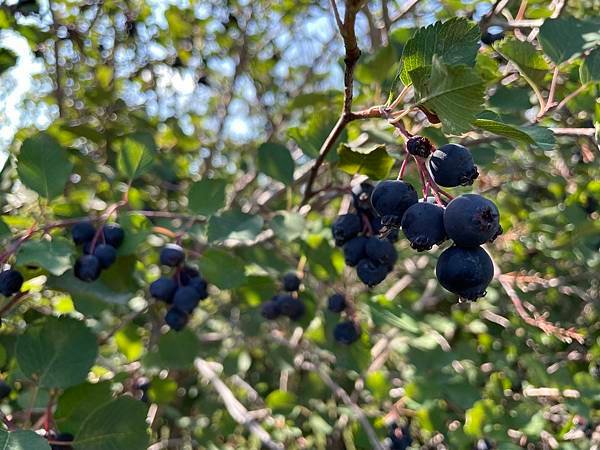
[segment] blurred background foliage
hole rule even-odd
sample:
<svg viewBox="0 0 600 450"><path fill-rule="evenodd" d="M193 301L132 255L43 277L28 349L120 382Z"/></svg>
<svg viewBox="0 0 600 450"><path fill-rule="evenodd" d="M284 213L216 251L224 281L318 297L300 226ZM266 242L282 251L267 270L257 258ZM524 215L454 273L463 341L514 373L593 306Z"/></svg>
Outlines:
<svg viewBox="0 0 600 450"><path fill-rule="evenodd" d="M400 264L383 285L368 291L344 265L343 256L334 246L328 226L340 210L347 209L350 180L335 151L328 155L308 205L301 206L306 176L341 111L344 85L344 48L328 1L23 0L0 3L0 128L1 238L5 249L31 227L85 216L98 217L128 191L128 204L115 217L128 233L116 264L93 285L76 281L70 270L76 254L63 227L52 228L21 246L13 262L26 276L28 293L14 308L5 309L0 337L1 376L14 388L0 407L11 436L28 449L47 448L44 442L12 429L47 429L76 434L75 449L141 448L258 449L371 449L374 437L385 446L391 423L410 429L412 448L469 449L485 438L497 449L588 449L600 446L600 358L599 321L600 175L595 127L600 121L598 94L598 3L592 0L561 1L380 1L358 2L356 33L362 55L355 69L354 102L356 110L382 104L399 93L397 76L404 46L417 28L460 15L480 24L483 31L505 29L509 40L480 48L474 70L485 80L485 111L481 117L517 126L537 125L530 144L474 129L459 136L446 136L418 110L404 116L405 127L441 143L464 142L472 151L481 173L473 189L496 201L505 233L489 249L504 276L490 286L486 298L463 305L437 285L433 273L437 251L416 255L404 241L398 245ZM190 259L211 283L211 295L181 334L165 330L163 306L150 300L146 286L159 275L158 249L181 235ZM302 322L265 323L257 307L280 290L280 276L291 269L305 273L301 295L308 308ZM404 143L384 119L348 123L339 140L362 148L383 144L398 168ZM338 289L352 299L364 334L350 348L334 342L331 331L339 319L324 308L327 297ZM521 69L547 98L556 66L555 100L562 103L536 121L539 103ZM536 35L543 20L560 15L575 21L549 33L559 40L545 42ZM143 169L134 174L119 162L122 154L147 156ZM581 342L539 328L541 322L583 334ZM513 49L530 38L534 54ZM63 362L67 353L77 356L83 368ZM39 356L46 353L65 365L57 366ZM122 438L106 437L120 425ZM409 170L407 180L419 184L415 174ZM138 388L149 381L147 393Z"/></svg>

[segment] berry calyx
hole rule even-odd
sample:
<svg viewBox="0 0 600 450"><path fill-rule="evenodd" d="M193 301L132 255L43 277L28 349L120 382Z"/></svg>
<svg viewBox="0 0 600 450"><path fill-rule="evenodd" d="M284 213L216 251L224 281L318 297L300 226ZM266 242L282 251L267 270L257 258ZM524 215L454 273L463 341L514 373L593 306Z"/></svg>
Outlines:
<svg viewBox="0 0 600 450"><path fill-rule="evenodd" d="M357 341L360 336L360 328L355 322L351 321L345 321L336 325L334 329L334 339L338 342L346 345L350 345L356 341Z"/></svg>
<svg viewBox="0 0 600 450"><path fill-rule="evenodd" d="M456 144L447 144L434 151L428 163L429 168L435 182L439 185L445 187L451 187L471 185L478 176L478 170L474 163L473 158L470 152L466 147Z"/></svg>
<svg viewBox="0 0 600 450"><path fill-rule="evenodd" d="M345 296L339 293L335 293L328 298L328 308L330 312L336 313L340 313L345 310L347 305L346 301Z"/></svg>
<svg viewBox="0 0 600 450"><path fill-rule="evenodd" d="M437 205L430 203L420 202L407 209L402 221L402 229L412 248L418 251L430 250L434 245L438 245L446 240L446 232L444 226L444 209Z"/></svg>
<svg viewBox="0 0 600 450"><path fill-rule="evenodd" d="M427 158L435 149L432 143L426 137L415 135L408 139L406 146L408 153L414 156L418 156L423 158Z"/></svg>
<svg viewBox="0 0 600 450"><path fill-rule="evenodd" d="M502 233L502 229L499 223L499 212L496 206L493 202L478 194L464 194L454 199L448 204L444 213L444 226L449 238L453 240L456 245L463 247L475 247L487 242L493 241L496 237Z"/></svg>
<svg viewBox="0 0 600 450"><path fill-rule="evenodd" d="M179 265L183 262L185 258L185 254L182 247L176 244L168 244L160 251L160 263L166 266L175 267Z"/></svg>
<svg viewBox="0 0 600 450"><path fill-rule="evenodd" d="M9 269L4 271L0 272L0 294L1 294L7 297L11 296L19 292L23 284L24 279L20 272L14 269Z"/></svg>
<svg viewBox="0 0 600 450"><path fill-rule="evenodd" d="M454 246L445 250L439 257L436 267L436 276L441 285L447 290L457 295L462 299L473 301L480 297L485 296L487 287L491 281L494 273L493 264L491 258L481 247L469 248L465 248Z"/></svg>

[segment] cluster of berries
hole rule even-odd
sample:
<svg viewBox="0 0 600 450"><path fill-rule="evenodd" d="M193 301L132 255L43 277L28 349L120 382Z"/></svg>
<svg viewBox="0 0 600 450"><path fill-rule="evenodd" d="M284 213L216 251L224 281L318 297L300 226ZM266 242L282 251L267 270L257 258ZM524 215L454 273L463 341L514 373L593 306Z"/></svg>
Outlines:
<svg viewBox="0 0 600 450"><path fill-rule="evenodd" d="M0 272L0 294L4 295L5 297L9 297L19 292L23 284L24 280L22 274L18 271L14 269L7 269Z"/></svg>
<svg viewBox="0 0 600 450"><path fill-rule="evenodd" d="M75 244L82 247L82 254L76 261L74 267L74 275L79 279L86 282L91 282L98 279L102 270L109 268L116 261L117 255L117 250L123 242L125 234L122 228L116 224L105 224L98 231L91 222L81 222L74 225L71 229L72 238Z"/></svg>
<svg viewBox="0 0 600 450"><path fill-rule="evenodd" d="M165 322L172 329L176 331L182 330L188 322L190 316L201 301L208 297L208 284L201 276L198 270L185 264L185 254L183 248L176 244L168 244L160 251L160 264L175 269L171 276L163 276L151 283L149 290L151 296L170 305L165 316Z"/></svg>
<svg viewBox="0 0 600 450"><path fill-rule="evenodd" d="M338 216L332 225L332 232L336 246L343 247L346 265L356 268L357 275L362 282L368 286L372 287L382 282L392 270L397 259L397 254L394 244L398 238L398 231L385 225L380 215L378 215L371 202L372 197L376 189L370 182L364 182L357 185L352 189L353 205L355 209L355 213L349 213Z"/></svg>
<svg viewBox="0 0 600 450"><path fill-rule="evenodd" d="M261 316L268 320L274 320L281 316L286 316L293 320L300 320L305 312L305 305L299 297L298 292L300 288L301 281L297 275L293 273L287 273L282 280L282 285L284 293L274 295L271 299L262 303L261 308Z"/></svg>
<svg viewBox="0 0 600 450"><path fill-rule="evenodd" d="M348 314L347 320L338 323L334 329L334 339L338 342L346 345L350 345L359 339L361 331L360 326ZM344 294L336 293L329 297L328 302L328 310L336 314L340 314L347 310L349 306Z"/></svg>

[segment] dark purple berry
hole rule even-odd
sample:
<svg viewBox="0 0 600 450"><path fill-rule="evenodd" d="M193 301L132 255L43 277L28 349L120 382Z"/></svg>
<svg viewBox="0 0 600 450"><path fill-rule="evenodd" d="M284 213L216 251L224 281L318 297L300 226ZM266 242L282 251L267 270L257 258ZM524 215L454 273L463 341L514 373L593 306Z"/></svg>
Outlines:
<svg viewBox="0 0 600 450"><path fill-rule="evenodd" d="M345 296L339 293L335 293L329 297L328 302L328 308L330 312L336 313L340 313L345 310L346 306L347 306Z"/></svg>
<svg viewBox="0 0 600 450"><path fill-rule="evenodd" d="M167 312L165 318L165 322L169 327L175 331L180 331L184 328L187 323L189 319L186 313L173 306Z"/></svg>
<svg viewBox="0 0 600 450"><path fill-rule="evenodd" d="M466 147L456 144L447 144L434 151L429 161L429 168L436 183L444 187L451 187L471 185L478 176L478 170L474 163L473 158L470 152Z"/></svg>
<svg viewBox="0 0 600 450"><path fill-rule="evenodd" d="M20 272L14 269L10 269L0 272L0 293L6 297L11 296L19 292L23 284L24 279Z"/></svg>
<svg viewBox="0 0 600 450"><path fill-rule="evenodd" d="M125 234L122 228L117 224L106 224L102 227L102 231L105 243L115 248L119 248L123 242Z"/></svg>
<svg viewBox="0 0 600 450"><path fill-rule="evenodd" d="M504 39L505 35L503 31L496 33L491 33L486 31L482 34L481 38L481 42L486 45L491 45L496 41Z"/></svg>
<svg viewBox="0 0 600 450"><path fill-rule="evenodd" d="M3 400L11 394L12 389L4 380L0 380L0 401Z"/></svg>
<svg viewBox="0 0 600 450"><path fill-rule="evenodd" d="M71 442L74 440L74 436L72 434L68 433L60 433L57 435L52 439L54 441L67 443L65 442ZM72 450L73 448L72 446L68 445L58 445L54 444L50 446L51 450Z"/></svg>
<svg viewBox="0 0 600 450"><path fill-rule="evenodd" d="M377 265L382 265L391 269L397 260L397 253L393 243L386 239L382 239L375 237L368 238L365 248L366 254L371 261Z"/></svg>
<svg viewBox="0 0 600 450"><path fill-rule="evenodd" d="M197 276L189 280L191 281L186 285L192 287L197 291L200 300L205 300L208 296L208 285L206 281L200 277Z"/></svg>
<svg viewBox="0 0 600 450"><path fill-rule="evenodd" d="M198 292L194 287L188 285L188 286L179 287L175 293L173 299L173 306L187 314L192 313L194 309L198 306L200 299Z"/></svg>
<svg viewBox="0 0 600 450"><path fill-rule="evenodd" d="M167 303L172 303L174 294L177 291L178 285L172 278L162 277L153 282L150 286L149 291L152 297Z"/></svg>
<svg viewBox="0 0 600 450"><path fill-rule="evenodd" d="M288 273L284 275L283 280L283 287L284 291L289 292L294 292L299 290L300 284L301 282L298 276L294 273Z"/></svg>
<svg viewBox="0 0 600 450"><path fill-rule="evenodd" d="M393 424L390 429L389 437L391 442L390 450L407 450L411 445L413 440L411 436L409 427L407 426L400 427L396 424Z"/></svg>
<svg viewBox="0 0 600 450"><path fill-rule="evenodd" d="M491 258L481 247L469 248L465 248L454 246L445 250L439 257L436 267L436 276L441 285L447 290L457 295L463 299L473 301L486 294L486 289L493 277L494 271L493 264Z"/></svg>
<svg viewBox="0 0 600 450"><path fill-rule="evenodd" d="M358 236L348 241L343 247L344 254L345 260L346 265L353 267L357 265L360 260L366 258L366 244L369 238L362 236Z"/></svg>
<svg viewBox="0 0 600 450"><path fill-rule="evenodd" d="M175 267L181 264L185 260L185 255L182 247L176 244L168 244L160 251L160 263L166 266Z"/></svg>
<svg viewBox="0 0 600 450"><path fill-rule="evenodd" d="M412 248L418 251L430 250L434 245L438 245L446 240L446 232L444 226L444 209L437 205L423 202L419 202L408 209L405 214L402 221L402 229Z"/></svg>
<svg viewBox="0 0 600 450"><path fill-rule="evenodd" d="M76 260L74 268L74 275L79 279L85 282L89 282L97 280L99 278L101 271L101 267L99 259L93 255L82 255Z"/></svg>
<svg viewBox="0 0 600 450"><path fill-rule="evenodd" d="M406 146L408 151L411 155L418 156L423 158L427 158L435 149L431 142L426 137L418 136L413 136L407 140Z"/></svg>
<svg viewBox="0 0 600 450"><path fill-rule="evenodd" d="M388 226L399 226L406 210L418 201L418 197L416 191L410 184L400 180L387 180L378 183L373 192L371 198L372 205L376 211L382 218L382 224Z"/></svg>
<svg viewBox="0 0 600 450"><path fill-rule="evenodd" d="M357 236L362 231L362 222L359 216L355 214L345 214L337 217L332 226L332 233L337 246L341 246L351 239Z"/></svg>
<svg viewBox="0 0 600 450"><path fill-rule="evenodd" d="M345 321L336 325L334 329L334 339L338 342L346 345L350 345L356 341L357 341L360 336L360 329L358 325L352 321Z"/></svg>
<svg viewBox="0 0 600 450"><path fill-rule="evenodd" d="M94 255L98 258L101 268L105 269L111 266L115 262L117 255L116 249L112 246L107 244L101 244L97 245L94 251Z"/></svg>
<svg viewBox="0 0 600 450"><path fill-rule="evenodd" d="M362 213L370 214L372 210L371 201L371 195L374 189L374 187L372 183L366 181L355 185L352 189L352 194L353 204L357 212Z"/></svg>
<svg viewBox="0 0 600 450"><path fill-rule="evenodd" d="M179 279L182 285L188 285L191 281L193 279L197 277L200 277L200 272L194 268L190 266L185 266L180 270L179 275Z"/></svg>
<svg viewBox="0 0 600 450"><path fill-rule="evenodd" d="M365 284L370 287L372 287L380 283L385 279L389 272L388 266L383 265L379 265L373 262L369 259L363 259L358 263L357 268L357 274L360 280Z"/></svg>
<svg viewBox="0 0 600 450"><path fill-rule="evenodd" d="M94 238L96 231L94 227L91 222L78 222L72 226L71 231L72 239L76 245L81 245L92 240Z"/></svg>
<svg viewBox="0 0 600 450"><path fill-rule="evenodd" d="M261 314L265 319L270 320L274 320L279 317L281 313L279 305L276 300L271 300L264 302L261 306Z"/></svg>
<svg viewBox="0 0 600 450"><path fill-rule="evenodd" d="M296 299L290 295L286 294L283 294L276 297L276 301L279 307L281 315L286 316L293 320L297 320L301 318L305 311L305 307L302 301Z"/></svg>
<svg viewBox="0 0 600 450"><path fill-rule="evenodd" d="M499 224L499 212L495 204L491 201L477 194L464 194L454 199L448 204L444 213L444 227L449 238L453 240L456 245L463 247L475 247L487 242L492 241L503 232Z"/></svg>

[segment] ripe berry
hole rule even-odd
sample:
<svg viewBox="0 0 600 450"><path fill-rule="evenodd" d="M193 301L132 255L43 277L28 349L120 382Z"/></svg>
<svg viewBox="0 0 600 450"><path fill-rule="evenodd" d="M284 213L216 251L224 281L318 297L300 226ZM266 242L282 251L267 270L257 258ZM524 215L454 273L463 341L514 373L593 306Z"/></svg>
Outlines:
<svg viewBox="0 0 600 450"><path fill-rule="evenodd" d="M343 294L335 293L329 297L328 302L328 308L330 312L337 313L341 313L346 307L346 300Z"/></svg>
<svg viewBox="0 0 600 450"><path fill-rule="evenodd" d="M98 259L102 269L108 268L110 266L115 262L117 255L116 249L112 246L107 244L101 244L95 247L94 254Z"/></svg>
<svg viewBox="0 0 600 450"><path fill-rule="evenodd" d="M486 45L491 45L495 42L499 40L501 40L505 38L504 32L492 33L486 31L486 32L482 34L481 38L481 42Z"/></svg>
<svg viewBox="0 0 600 450"><path fill-rule="evenodd" d="M390 450L407 450L411 445L413 440L410 434L410 430L408 426L400 427L396 424L393 424L390 430L389 436L391 441Z"/></svg>
<svg viewBox="0 0 600 450"><path fill-rule="evenodd" d="M100 261L96 256L92 255L82 255L76 260L74 268L74 275L79 279L83 281L88 282L94 281L98 279L100 275L101 271Z"/></svg>
<svg viewBox="0 0 600 450"><path fill-rule="evenodd" d="M105 243L112 246L116 248L120 247L124 239L125 234L122 228L117 224L105 224L102 229L104 239Z"/></svg>
<svg viewBox="0 0 600 450"><path fill-rule="evenodd" d="M283 280L283 287L284 291L291 292L293 292L298 291L301 282L297 275L293 273L288 273L284 275Z"/></svg>
<svg viewBox="0 0 600 450"><path fill-rule="evenodd" d="M479 439L476 443L473 448L473 450L492 450L493 447L491 443L486 439Z"/></svg>
<svg viewBox="0 0 600 450"><path fill-rule="evenodd" d="M179 273L179 277L181 284L185 286L189 284L193 278L199 277L200 275L199 271L192 267L188 266L184 266L180 271Z"/></svg>
<svg viewBox="0 0 600 450"><path fill-rule="evenodd" d="M206 281L200 277L197 276L189 280L188 286L194 288L198 294L200 300L205 300L208 296L208 285Z"/></svg>
<svg viewBox="0 0 600 450"><path fill-rule="evenodd" d="M60 442L71 442L74 440L74 436L72 434L68 433L60 433L56 436L51 440L55 441ZM54 444L50 446L51 450L72 450L73 447L69 445L56 445Z"/></svg>
<svg viewBox="0 0 600 450"><path fill-rule="evenodd" d="M384 265L379 265L373 262L369 259L363 259L358 263L357 268L357 274L360 280L365 284L370 287L372 287L382 282L386 277L389 272L388 267Z"/></svg>
<svg viewBox="0 0 600 450"><path fill-rule="evenodd" d="M418 201L418 197L416 191L410 184L400 180L387 180L378 183L373 192L371 198L372 205L376 211L382 218L383 225L394 225L399 226L406 210Z"/></svg>
<svg viewBox="0 0 600 450"><path fill-rule="evenodd" d="M368 258L377 265L387 266L391 270L397 259L397 253L393 244L389 240L372 237L367 240L365 250Z"/></svg>
<svg viewBox="0 0 600 450"><path fill-rule="evenodd" d="M478 176L478 172L470 152L466 147L456 144L447 144L434 151L429 161L429 168L436 183L444 187L451 187L471 185Z"/></svg>
<svg viewBox="0 0 600 450"><path fill-rule="evenodd" d="M341 246L351 239L357 236L362 231L362 222L359 216L355 214L345 214L337 217L332 226L332 233L337 246Z"/></svg>
<svg viewBox="0 0 600 450"><path fill-rule="evenodd" d="M4 271L0 272L0 294L1 294L7 297L19 292L22 286L24 281L23 277L19 271L13 269L9 269Z"/></svg>
<svg viewBox="0 0 600 450"><path fill-rule="evenodd" d="M302 301L291 296L292 295L284 294L278 296L276 301L279 307L281 314L288 317L293 320L297 320L301 318L305 311L305 307Z"/></svg>
<svg viewBox="0 0 600 450"><path fill-rule="evenodd" d="M12 389L5 381L1 380L0 381L0 401L8 397L12 390Z"/></svg>
<svg viewBox="0 0 600 450"><path fill-rule="evenodd" d="M173 306L167 312L165 316L165 323L172 329L176 331L180 331L184 328L188 321L188 315L184 312Z"/></svg>
<svg viewBox="0 0 600 450"><path fill-rule="evenodd" d="M270 320L274 320L279 317L280 313L281 313L279 305L276 300L272 299L263 303L261 306L261 314L265 319Z"/></svg>
<svg viewBox="0 0 600 450"><path fill-rule="evenodd" d="M485 295L487 287L492 280L494 271L492 261L490 257L481 247L469 248L465 248L454 246L445 250L439 257L436 267L436 276L441 285L447 290L458 295L464 299L473 301Z"/></svg>
<svg viewBox="0 0 600 450"><path fill-rule="evenodd" d="M185 260L185 255L182 247L176 244L168 244L160 251L160 264L168 266L175 267L181 264Z"/></svg>
<svg viewBox="0 0 600 450"><path fill-rule="evenodd" d="M80 222L75 224L74 224L71 230L72 239L76 245L80 245L90 241L93 239L96 231L92 223L88 222Z"/></svg>
<svg viewBox="0 0 600 450"><path fill-rule="evenodd" d="M352 188L352 192L353 204L355 208L358 212L365 213L371 213L372 208L371 203L371 195L374 189L374 185L366 181L356 185Z"/></svg>
<svg viewBox="0 0 600 450"><path fill-rule="evenodd" d="M409 138L406 144L407 150L411 155L418 156L423 158L427 158L434 150L434 147L429 140L425 137L420 136L416 135Z"/></svg>
<svg viewBox="0 0 600 450"><path fill-rule="evenodd" d="M344 254L345 260L346 265L353 267L357 265L360 260L366 258L366 244L369 238L362 236L358 236L348 241L343 247Z"/></svg>
<svg viewBox="0 0 600 450"><path fill-rule="evenodd" d="M336 325L334 329L334 339L338 342L347 345L354 343L359 338L360 334L360 328L352 321L345 321Z"/></svg>
<svg viewBox="0 0 600 450"><path fill-rule="evenodd" d="M172 303L174 295L178 287L176 282L172 278L162 277L152 282L149 288L150 295L155 298L163 301L167 303Z"/></svg>
<svg viewBox="0 0 600 450"><path fill-rule="evenodd" d="M184 286L177 289L173 298L173 305L178 309L188 314L192 313L194 309L198 306L200 300L199 295L197 291L194 287L190 286Z"/></svg>
<svg viewBox="0 0 600 450"><path fill-rule="evenodd" d="M402 221L402 229L412 248L418 251L422 251L431 249L433 245L438 245L445 241L446 237L446 232L444 226L444 209L440 206L429 203L419 202L408 209L405 214Z"/></svg>
<svg viewBox="0 0 600 450"><path fill-rule="evenodd" d="M454 199L448 204L444 213L444 224L446 232L449 238L453 240L456 245L464 247L475 247L486 242L494 240L502 231L499 222L499 213L495 204L491 201L477 194L464 194Z"/></svg>

